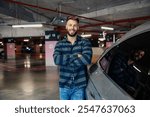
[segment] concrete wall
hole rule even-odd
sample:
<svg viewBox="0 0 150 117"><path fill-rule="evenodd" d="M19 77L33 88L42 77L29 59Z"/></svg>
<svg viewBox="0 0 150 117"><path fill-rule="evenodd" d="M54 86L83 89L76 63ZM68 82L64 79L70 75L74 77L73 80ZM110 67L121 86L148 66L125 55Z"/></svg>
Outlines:
<svg viewBox="0 0 150 117"><path fill-rule="evenodd" d="M98 47L94 47L92 48L93 54L92 59L92 63L95 63L103 52L105 50L102 48Z"/></svg>
<svg viewBox="0 0 150 117"><path fill-rule="evenodd" d="M1 26L0 29L0 33L3 38L8 37L21 37L36 36L44 36L45 34L45 30L53 30L53 27L47 28L13 28L9 26Z"/></svg>

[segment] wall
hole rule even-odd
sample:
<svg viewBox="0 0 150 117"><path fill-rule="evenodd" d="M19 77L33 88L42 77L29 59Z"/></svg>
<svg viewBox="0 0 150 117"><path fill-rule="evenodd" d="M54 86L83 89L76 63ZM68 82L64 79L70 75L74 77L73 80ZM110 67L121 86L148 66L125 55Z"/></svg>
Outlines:
<svg viewBox="0 0 150 117"><path fill-rule="evenodd" d="M100 47L92 47L93 54L92 59L92 63L96 63L96 62L102 53L103 53L104 49Z"/></svg>
<svg viewBox="0 0 150 117"><path fill-rule="evenodd" d="M45 30L53 30L53 27L47 28L13 28L9 26L1 26L0 29L0 33L4 39L4 37L21 37L36 36L44 36L45 34Z"/></svg>

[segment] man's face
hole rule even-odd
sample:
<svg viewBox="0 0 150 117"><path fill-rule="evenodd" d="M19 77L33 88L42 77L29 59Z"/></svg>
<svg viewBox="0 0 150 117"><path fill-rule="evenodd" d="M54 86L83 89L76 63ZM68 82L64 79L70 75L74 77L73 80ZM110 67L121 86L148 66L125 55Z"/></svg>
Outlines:
<svg viewBox="0 0 150 117"><path fill-rule="evenodd" d="M76 36L77 34L77 32L79 28L78 22L74 20L71 20L71 19L67 21L66 26L67 34L72 37Z"/></svg>
<svg viewBox="0 0 150 117"><path fill-rule="evenodd" d="M136 55L134 56L136 61L137 61L143 58L143 57L145 53L144 51L140 50L134 54Z"/></svg>

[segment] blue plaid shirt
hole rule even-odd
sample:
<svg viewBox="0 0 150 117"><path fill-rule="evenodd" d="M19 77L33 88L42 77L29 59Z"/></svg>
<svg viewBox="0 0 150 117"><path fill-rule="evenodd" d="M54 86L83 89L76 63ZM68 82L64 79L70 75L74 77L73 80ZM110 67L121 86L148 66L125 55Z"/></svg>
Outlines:
<svg viewBox="0 0 150 117"><path fill-rule="evenodd" d="M92 50L90 41L79 36L77 36L77 38L74 44L73 45L65 38L57 43L55 47L54 56L53 54L55 64L60 66L60 74L59 86L62 88L69 88L73 86L80 88L86 87L87 81L87 65L91 63L92 54ZM77 54L81 54L83 56L79 58L77 55Z"/></svg>

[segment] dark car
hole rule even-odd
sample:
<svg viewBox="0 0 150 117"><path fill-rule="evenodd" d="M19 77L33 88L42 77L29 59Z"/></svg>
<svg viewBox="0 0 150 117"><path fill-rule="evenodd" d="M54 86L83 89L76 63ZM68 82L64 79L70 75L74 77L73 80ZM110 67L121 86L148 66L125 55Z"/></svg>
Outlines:
<svg viewBox="0 0 150 117"><path fill-rule="evenodd" d="M150 22L144 23L146 24L141 25L134 29L130 31L126 34L109 48L104 51L102 55L95 64L91 65L89 69L89 80L88 85L86 89L87 99L92 100L90 99L98 100L102 99L111 100L121 100L136 99L143 100L150 99ZM120 83L116 82L112 76L110 74L111 70L112 72L113 62L114 58L116 57L118 53L123 53L121 54L127 55L133 51L131 50L138 49L142 49L140 48L144 49L145 53L144 57L138 62L134 64L133 63L132 70L134 71L132 75L134 76L132 80L132 82L128 83L124 83L125 88L120 85ZM130 70L125 74L125 78L129 80L126 81L129 82L131 79L127 76L128 72L132 72ZM123 74L119 74L117 75L121 75Z"/></svg>

